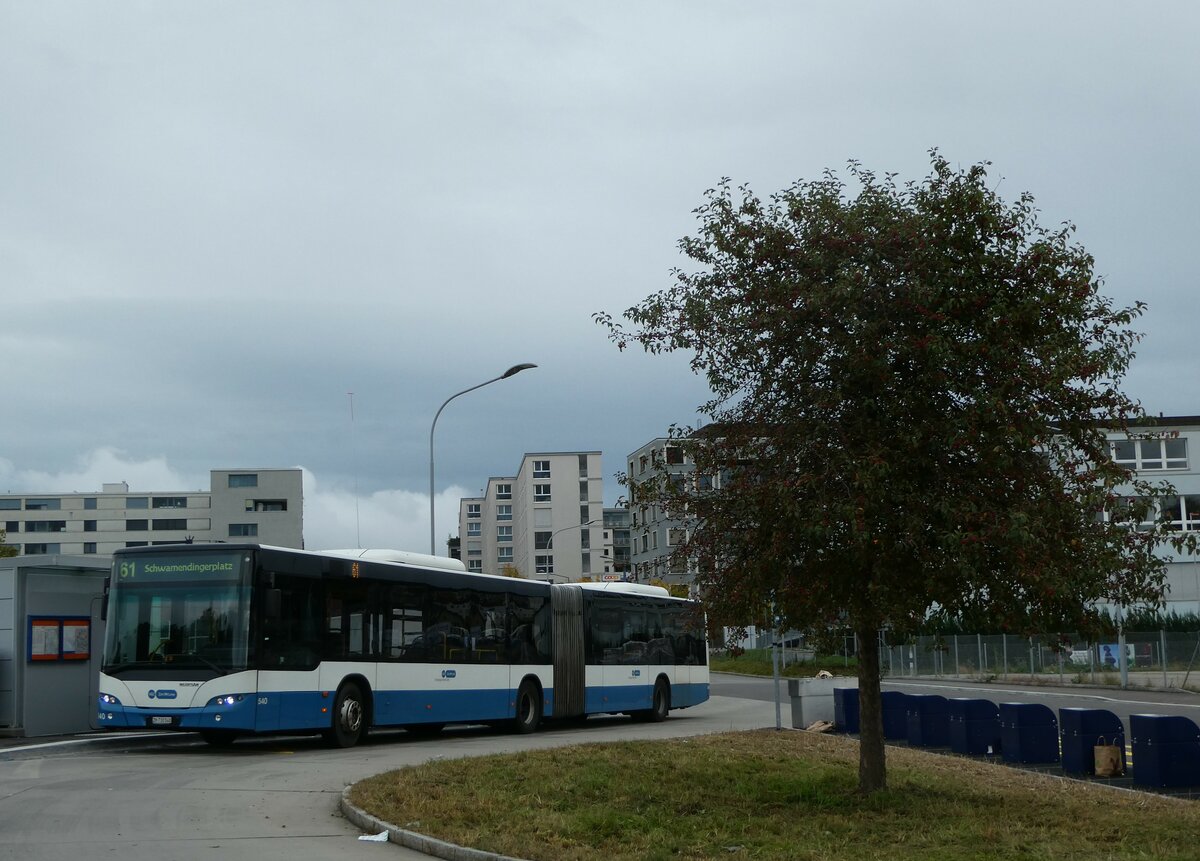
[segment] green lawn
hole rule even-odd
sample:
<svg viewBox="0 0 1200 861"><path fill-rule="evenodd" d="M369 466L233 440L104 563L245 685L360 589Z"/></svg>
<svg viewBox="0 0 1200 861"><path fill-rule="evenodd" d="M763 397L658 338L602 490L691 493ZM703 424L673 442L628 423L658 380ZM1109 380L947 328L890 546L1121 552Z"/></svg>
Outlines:
<svg viewBox="0 0 1200 861"><path fill-rule="evenodd" d="M792 731L763 730L666 741L593 744L516 754L438 762L372 777L352 788L352 802L383 820L452 842L528 859L744 859L926 861L1154 859L1160 861L1200 858L1200 804L1052 778L989 763L901 748L889 748L889 790L866 798L857 793L857 741L848 738Z"/></svg>
<svg viewBox="0 0 1200 861"><path fill-rule="evenodd" d="M769 649L747 650L736 657L728 657L721 653L710 654L710 669L715 672L730 672L769 676L773 675L772 655ZM781 675L788 677L811 677L821 670L825 670L835 675L855 677L857 673L857 658L846 659L840 656L816 656L813 660L790 662L781 671Z"/></svg>

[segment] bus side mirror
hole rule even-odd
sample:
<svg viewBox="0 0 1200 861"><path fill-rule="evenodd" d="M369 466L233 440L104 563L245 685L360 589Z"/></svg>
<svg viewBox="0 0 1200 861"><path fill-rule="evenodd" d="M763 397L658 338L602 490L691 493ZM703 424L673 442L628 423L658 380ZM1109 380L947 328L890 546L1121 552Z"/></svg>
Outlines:
<svg viewBox="0 0 1200 861"><path fill-rule="evenodd" d="M106 621L107 615L110 588L111 584L111 577L105 577L103 583L102 599L101 603L100 614L101 621Z"/></svg>
<svg viewBox="0 0 1200 861"><path fill-rule="evenodd" d="M276 588L272 588L264 591L264 609L266 618L274 620L280 618L282 614L282 591Z"/></svg>

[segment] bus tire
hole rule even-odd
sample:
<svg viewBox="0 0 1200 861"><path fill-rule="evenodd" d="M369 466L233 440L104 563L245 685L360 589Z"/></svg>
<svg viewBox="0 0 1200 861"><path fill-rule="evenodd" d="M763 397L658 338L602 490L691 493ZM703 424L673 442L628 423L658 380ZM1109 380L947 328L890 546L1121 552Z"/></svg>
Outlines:
<svg viewBox="0 0 1200 861"><path fill-rule="evenodd" d="M199 733L204 742L213 747L224 748L231 746L239 735L235 731L219 730L201 730Z"/></svg>
<svg viewBox="0 0 1200 861"><path fill-rule="evenodd" d="M518 690L516 701L516 712L513 721L513 729L520 734L527 734L535 732L540 724L543 707L543 701L541 689L532 679L526 679L521 684Z"/></svg>
<svg viewBox="0 0 1200 861"><path fill-rule="evenodd" d="M647 722L662 722L667 718L670 708L670 684L664 677L659 677L656 681L653 692L651 709L636 712L634 717Z"/></svg>
<svg viewBox="0 0 1200 861"><path fill-rule="evenodd" d="M330 731L324 732L324 737L330 745L341 748L350 748L359 743L365 733L366 723L366 705L363 695L355 682L345 682L338 690L335 699Z"/></svg>

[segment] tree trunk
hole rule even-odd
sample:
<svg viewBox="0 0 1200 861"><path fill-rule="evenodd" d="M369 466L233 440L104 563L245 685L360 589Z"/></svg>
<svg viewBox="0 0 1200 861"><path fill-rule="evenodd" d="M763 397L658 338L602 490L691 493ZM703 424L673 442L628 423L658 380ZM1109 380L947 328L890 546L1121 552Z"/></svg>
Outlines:
<svg viewBox="0 0 1200 861"><path fill-rule="evenodd" d="M880 685L879 632L875 627L865 625L856 629L858 641L858 659L860 738L859 787L860 793L867 794L886 788L886 772Z"/></svg>

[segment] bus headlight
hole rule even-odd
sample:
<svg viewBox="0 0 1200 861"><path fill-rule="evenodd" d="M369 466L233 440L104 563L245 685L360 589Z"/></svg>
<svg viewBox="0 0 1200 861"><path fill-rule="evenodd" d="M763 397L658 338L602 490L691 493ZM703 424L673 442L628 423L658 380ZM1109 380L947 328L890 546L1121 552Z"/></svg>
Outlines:
<svg viewBox="0 0 1200 861"><path fill-rule="evenodd" d="M231 706L242 701L245 698L240 694L234 695L225 695L216 697L209 701L209 706Z"/></svg>
<svg viewBox="0 0 1200 861"><path fill-rule="evenodd" d="M99 698L100 702L106 705L120 705L120 700L116 697L107 693L100 693Z"/></svg>

